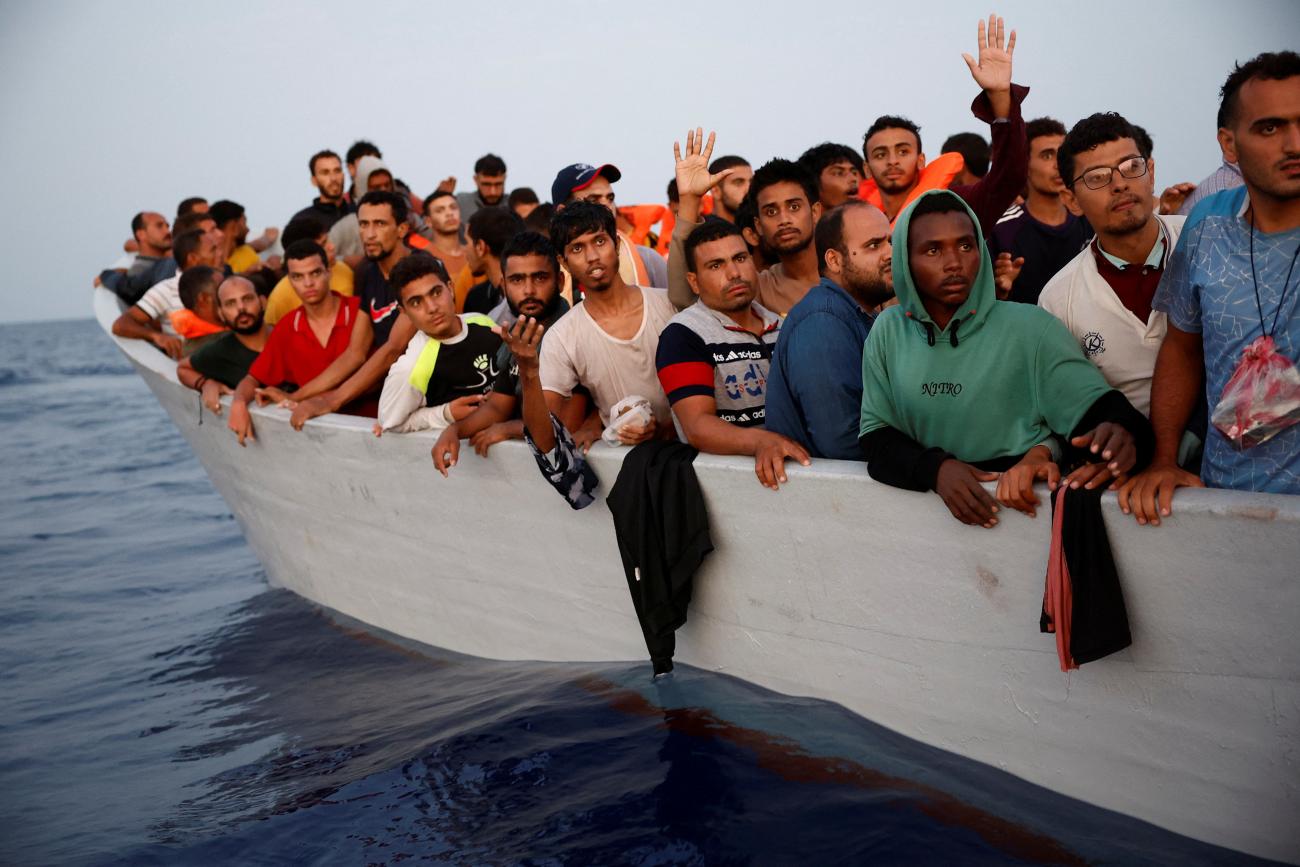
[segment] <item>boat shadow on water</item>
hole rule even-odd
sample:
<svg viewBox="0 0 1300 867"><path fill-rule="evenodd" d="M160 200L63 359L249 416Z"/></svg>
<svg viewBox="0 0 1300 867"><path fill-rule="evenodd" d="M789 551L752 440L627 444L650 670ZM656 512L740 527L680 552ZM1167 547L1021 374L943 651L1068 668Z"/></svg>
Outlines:
<svg viewBox="0 0 1300 867"><path fill-rule="evenodd" d="M199 739L180 748L172 760L220 767L152 828L152 842L113 860L125 864L300 863L396 863L409 859L462 864L1212 863L1262 863L1042 789L1005 773L891 732L829 702L783 696L725 675L682 666L670 680L650 683L647 666L495 662L448 653L386 634L276 589L244 603L211 638L168 652L175 657L156 677L159 686L207 694Z"/></svg>

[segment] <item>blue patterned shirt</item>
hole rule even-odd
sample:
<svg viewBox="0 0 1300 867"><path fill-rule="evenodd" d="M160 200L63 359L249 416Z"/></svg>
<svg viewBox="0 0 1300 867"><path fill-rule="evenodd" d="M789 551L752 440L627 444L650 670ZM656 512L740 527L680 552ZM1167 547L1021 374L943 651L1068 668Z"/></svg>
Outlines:
<svg viewBox="0 0 1300 867"><path fill-rule="evenodd" d="M1154 298L1153 307L1168 314L1169 322L1182 331L1202 334L1206 375L1206 398L1211 409L1217 404L1246 347L1263 333L1252 280L1249 223L1237 214L1212 213L1185 226ZM1213 425L1209 425L1201 477L1208 486L1249 491L1300 494L1300 424L1294 425L1263 444L1239 452ZM1300 228L1272 234L1255 231L1254 258L1265 325L1271 329L1276 313L1278 326L1274 336L1278 351L1297 362L1300 355L1300 265L1291 273L1291 285L1283 297L1283 283L1300 240Z"/></svg>

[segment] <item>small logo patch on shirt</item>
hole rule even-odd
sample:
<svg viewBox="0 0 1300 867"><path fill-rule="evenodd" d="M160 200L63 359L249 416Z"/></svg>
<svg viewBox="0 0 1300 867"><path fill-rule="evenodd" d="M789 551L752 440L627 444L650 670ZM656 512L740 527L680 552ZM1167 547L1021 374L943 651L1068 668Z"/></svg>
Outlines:
<svg viewBox="0 0 1300 867"><path fill-rule="evenodd" d="M1091 331L1084 335L1080 342L1083 352L1088 358L1092 358L1105 352L1105 342L1103 337L1099 332Z"/></svg>

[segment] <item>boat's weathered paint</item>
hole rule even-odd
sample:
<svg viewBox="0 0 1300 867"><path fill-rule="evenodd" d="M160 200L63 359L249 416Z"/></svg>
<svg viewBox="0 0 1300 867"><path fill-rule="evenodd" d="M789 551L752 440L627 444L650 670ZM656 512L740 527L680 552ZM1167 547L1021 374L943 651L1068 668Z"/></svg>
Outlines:
<svg viewBox="0 0 1300 867"><path fill-rule="evenodd" d="M1134 636L1132 648L1067 675L1058 669L1053 638L1037 631L1050 513L1033 520L1011 512L994 531L960 526L932 494L911 494L874 483L861 465L828 461L792 470L790 484L777 494L758 486L750 460L702 456L695 462L713 520L714 551L697 581L690 622L679 632L678 659L790 694L825 698L908 736L997 767L1048 788L1191 837L1265 857L1300 863L1300 605L1300 505L1291 497L1191 490L1179 492L1176 515L1159 528L1140 528L1108 498L1104 513L1124 585ZM372 436L369 421L330 415L293 432L282 409L254 410L257 440L241 449L220 419L203 412L162 354L137 341L117 341L199 456L274 583L362 621L431 645L484 657L568 661L637 659L645 655L604 501L576 514L544 483L522 443L499 443L485 460L466 448L448 480L433 472L428 434ZM614 481L621 454L598 445L591 460L606 487ZM100 290L95 307L105 330L119 311L114 297Z"/></svg>

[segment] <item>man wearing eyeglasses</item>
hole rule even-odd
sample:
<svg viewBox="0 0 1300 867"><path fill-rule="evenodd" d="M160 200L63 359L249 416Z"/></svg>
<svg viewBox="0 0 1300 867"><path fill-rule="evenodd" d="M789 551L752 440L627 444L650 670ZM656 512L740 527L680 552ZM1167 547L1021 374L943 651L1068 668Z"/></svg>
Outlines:
<svg viewBox="0 0 1300 867"><path fill-rule="evenodd" d="M1150 306L1185 217L1156 215L1155 176L1149 136L1116 113L1097 113L1078 122L1067 134L1057 151L1058 168L1065 187L1061 199L1071 211L1086 218L1097 236L1044 286L1038 304L1061 320L1077 339L1085 355L1099 368L1105 379L1145 415L1150 414L1150 387L1157 355L1166 331L1166 316ZM1097 464L1095 477L1084 481L1091 488L1113 481L1104 464ZM1196 443L1189 440L1183 457L1195 452Z"/></svg>

